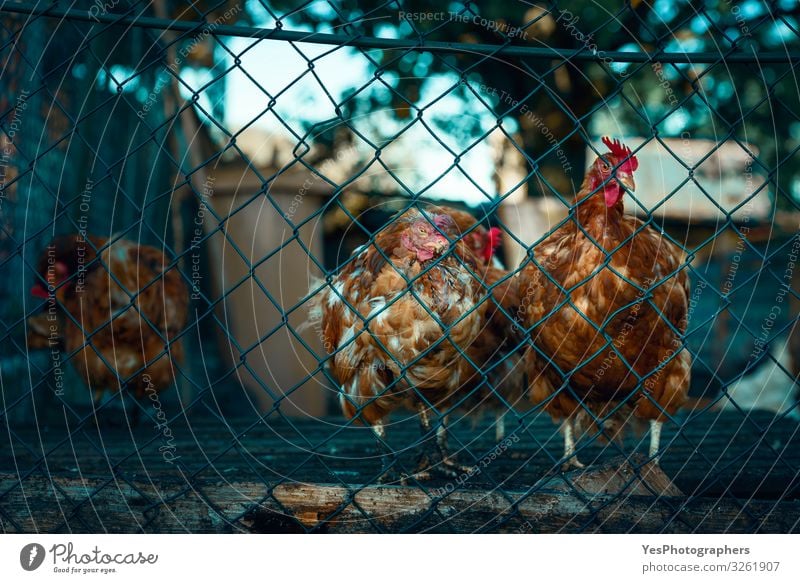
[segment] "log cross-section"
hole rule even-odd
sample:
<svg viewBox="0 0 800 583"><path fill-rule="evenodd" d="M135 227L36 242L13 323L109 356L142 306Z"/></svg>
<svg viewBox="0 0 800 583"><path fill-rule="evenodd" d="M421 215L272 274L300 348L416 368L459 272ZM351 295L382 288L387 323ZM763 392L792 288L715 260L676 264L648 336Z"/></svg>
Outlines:
<svg viewBox="0 0 800 583"><path fill-rule="evenodd" d="M371 532L506 532L510 533L615 532L789 533L799 531L800 502L764 501L685 497L657 467L642 466L619 459L572 474L553 477L526 491L458 490L448 493L413 487L283 483L271 487L262 483L210 481L191 484L118 481L37 475L19 482L15 474L0 474L0 526L4 532L319 532L342 533Z"/></svg>

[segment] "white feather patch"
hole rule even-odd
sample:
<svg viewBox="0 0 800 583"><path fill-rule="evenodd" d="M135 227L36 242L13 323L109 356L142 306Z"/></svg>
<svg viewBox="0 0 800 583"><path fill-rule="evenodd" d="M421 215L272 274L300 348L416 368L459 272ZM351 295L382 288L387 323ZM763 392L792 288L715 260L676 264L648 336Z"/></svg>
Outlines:
<svg viewBox="0 0 800 583"><path fill-rule="evenodd" d="M416 320L412 324L412 338L413 342L417 342L421 338L424 328L424 322Z"/></svg>
<svg viewBox="0 0 800 583"><path fill-rule="evenodd" d="M585 295L583 295L573 302L576 308L581 311L584 315L587 314L589 305L588 302L588 297Z"/></svg>
<svg viewBox="0 0 800 583"><path fill-rule="evenodd" d="M343 294L344 282L340 280L333 284L333 291L328 293L328 302L327 300L328 307L334 307L337 303L341 303L341 297Z"/></svg>
<svg viewBox="0 0 800 583"><path fill-rule="evenodd" d="M377 314L376 322L380 322L383 317L384 319L387 311L380 311L385 308L386 304L386 299L382 296L377 296L379 297L371 298L368 302L371 308L368 317L372 317Z"/></svg>

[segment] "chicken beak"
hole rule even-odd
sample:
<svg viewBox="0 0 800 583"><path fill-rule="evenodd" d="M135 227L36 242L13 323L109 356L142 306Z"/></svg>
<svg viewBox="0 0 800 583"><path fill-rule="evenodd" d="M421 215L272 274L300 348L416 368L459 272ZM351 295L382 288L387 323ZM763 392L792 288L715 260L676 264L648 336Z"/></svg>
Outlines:
<svg viewBox="0 0 800 583"><path fill-rule="evenodd" d="M435 253L439 253L443 251L449 247L449 242L444 236L438 236L440 237L435 237L429 242L424 246L429 249Z"/></svg>
<svg viewBox="0 0 800 583"><path fill-rule="evenodd" d="M636 187L634 179L632 174L625 172L618 172L617 177L619 181L627 190L634 191Z"/></svg>

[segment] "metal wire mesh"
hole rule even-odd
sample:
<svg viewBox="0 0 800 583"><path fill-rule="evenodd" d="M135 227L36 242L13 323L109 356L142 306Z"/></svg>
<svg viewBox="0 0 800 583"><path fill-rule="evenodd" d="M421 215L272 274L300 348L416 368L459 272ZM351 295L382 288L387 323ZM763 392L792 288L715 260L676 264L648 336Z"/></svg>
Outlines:
<svg viewBox="0 0 800 583"><path fill-rule="evenodd" d="M415 2L375 2L360 10L331 1L284 8L279 2L228 3L7 3L0 9L3 165L0 247L2 345L0 427L7 443L0 459L0 524L5 532L187 531L348 532L795 531L798 523L797 373L797 179L796 11L768 2L758 10L683 6L668 17L646 3L627 2L611 9L539 3L502 18L470 1L449 12L435 12ZM319 329L308 325L309 309L322 295L359 313L334 282L380 234L408 209L437 212L440 194L456 175L480 204L468 209L480 222L459 234L461 242L489 225L503 231L507 272L495 282L456 258L481 287L481 298L461 317L494 304L493 292L515 279L549 235L575 219L575 197L586 163L604 152L596 139L598 118L642 137L629 143L641 159L653 147L680 175L656 201L637 193L664 185L640 180L625 206L643 220L632 238L654 229L686 253L680 265L647 287L618 272L653 309L653 291L683 272L691 279L687 330L673 329L693 358L690 405L666 417L658 476L639 436L612 440L595 410L582 405L595 423L578 442L577 455L590 464L585 473L562 470L562 437L540 403L532 405L526 393L510 399L493 374L528 349L553 362L534 340L536 328L499 303L512 334L501 356L479 363L450 338L459 321L439 324L442 334L425 352L449 342L478 379L456 399L436 403L411 387L411 399L427 406L421 434L415 408L398 406L377 439L357 402L355 414L341 417L339 383L330 363L349 345L327 346ZM122 303L99 309L105 320L92 326L58 294L84 274L101 273L109 296L124 289ZM41 263L54 236L81 232L89 261L65 283L52 285ZM121 375L121 342L112 330L131 314L159 347ZM417 452L439 441L445 429L456 470L428 481L416 476ZM735 200L709 188L708 169L744 155L747 179ZM49 307L80 342L33 347L32 325ZM333 92L325 60L342 53L367 71L355 87ZM421 134L448 160L423 176L404 168ZM160 299L185 298L185 325L169 327L144 306L153 291ZM292 113L303 84L312 84L334 116L296 119ZM151 248L159 257L130 288L117 255L133 241L139 264ZM248 56L263 47L303 68L267 62L279 80L268 85ZM518 216L543 212L542 194L560 208L534 237ZM170 390L149 391L143 378L158 360L170 363ZM704 202L699 217L667 212L689 186ZM638 388L603 415L621 411L672 358L642 375L627 361ZM604 348L577 361L556 392L573 392L568 379L615 342L602 326L587 320L605 338ZM565 298L546 318L565 306L582 313L570 293L596 275L596 271L568 290L548 275ZM474 175L476 157L494 155L495 183ZM382 389L386 395L402 386L414 364L393 359L399 374ZM702 112L713 131L688 131L687 112ZM95 357L114 378L104 385L85 369ZM254 147L252 127L268 117L273 134ZM235 125L225 108L236 90L245 115ZM708 42L697 48L676 35L688 26ZM663 103L654 109L640 92L649 81ZM382 110L394 111L398 128L381 133ZM389 17L403 35L378 35L376 26ZM401 485L382 485L388 467L406 476ZM412 81L435 69L440 82L429 88ZM51 285L49 297L39 301L28 292L35 285ZM498 86L498 63L519 75ZM710 143L698 156L687 146L700 135ZM369 325L381 312L363 317L365 335L382 344ZM783 42L762 48L759 38L777 31ZM521 163L507 180L498 169L511 160ZM268 143L281 141L292 149L287 160ZM97 348L105 333L115 358ZM526 42L549 34L556 44ZM455 96L464 110L446 109ZM597 269L611 268L613 251Z"/></svg>

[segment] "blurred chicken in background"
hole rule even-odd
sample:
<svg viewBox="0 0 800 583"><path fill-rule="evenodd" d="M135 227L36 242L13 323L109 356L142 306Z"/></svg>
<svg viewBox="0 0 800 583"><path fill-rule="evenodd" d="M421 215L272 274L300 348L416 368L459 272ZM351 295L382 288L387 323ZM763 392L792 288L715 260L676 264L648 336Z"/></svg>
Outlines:
<svg viewBox="0 0 800 583"><path fill-rule="evenodd" d="M139 398L156 394L170 386L175 378L174 362L180 362L183 356L182 342L173 340L186 326L189 297L187 288L176 268L168 268L170 260L158 249L124 240L113 241L95 236L66 235L54 239L41 255L37 270L40 279L31 289L32 295L45 301L42 312L29 318L28 340L30 348L47 348L57 344L69 357L70 361L93 392L95 402L99 401L105 391L126 391Z"/></svg>
<svg viewBox="0 0 800 583"><path fill-rule="evenodd" d="M486 413L493 413L495 417L495 438L498 442L504 439L506 431L505 420L509 411L525 409L529 404L525 396L527 385L521 347L524 338L515 322L519 309L518 283L494 255L502 243L502 231L497 227L485 228L469 213L447 207L437 207L438 211L452 216L460 233L478 261L478 274L489 296L483 325L480 333L467 349L468 356L479 369L462 388L454 398L458 400L459 408L468 412L476 421Z"/></svg>

